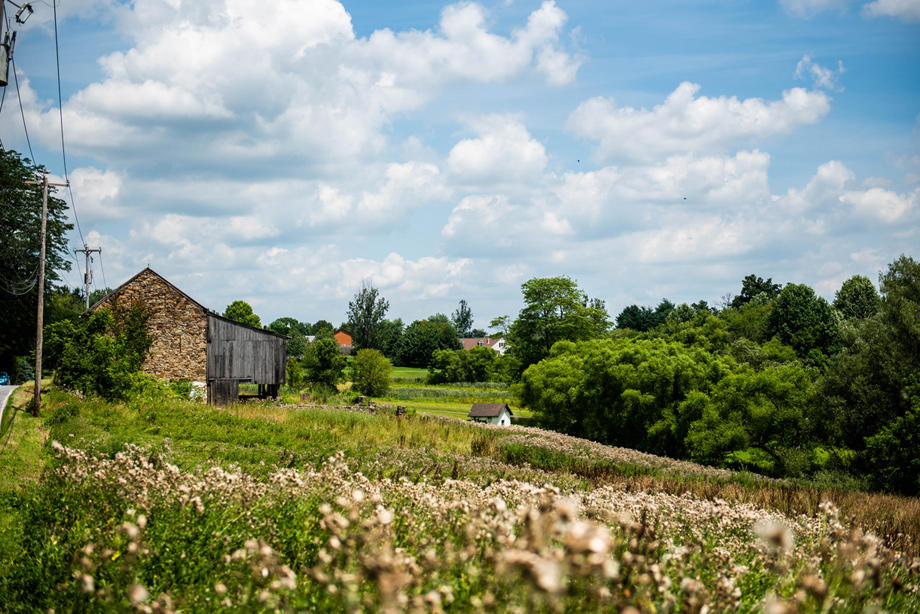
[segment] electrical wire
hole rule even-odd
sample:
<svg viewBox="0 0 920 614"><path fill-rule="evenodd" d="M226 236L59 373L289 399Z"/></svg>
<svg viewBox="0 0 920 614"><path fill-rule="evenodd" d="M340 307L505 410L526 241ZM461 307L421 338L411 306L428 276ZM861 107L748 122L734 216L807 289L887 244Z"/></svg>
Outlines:
<svg viewBox="0 0 920 614"><path fill-rule="evenodd" d="M107 283L106 277L105 275L101 249L98 253L100 264L101 271L103 276L104 285L104 289L108 289L109 287Z"/></svg>
<svg viewBox="0 0 920 614"><path fill-rule="evenodd" d="M17 95L26 139L32 162L35 163L35 159L30 140L23 108L18 78L18 72L16 69L15 60L11 57L11 62L13 70L15 84L16 84Z"/></svg>
<svg viewBox="0 0 920 614"><path fill-rule="evenodd" d="M85 248L86 243L79 220L73 192L69 178L65 145L62 94L62 90L60 72L60 60L58 30L58 24L56 8L57 0L53 0L52 5L53 11L54 31L57 84L59 104L59 113L62 157L65 183L71 200L71 206L76 224L82 242Z"/></svg>

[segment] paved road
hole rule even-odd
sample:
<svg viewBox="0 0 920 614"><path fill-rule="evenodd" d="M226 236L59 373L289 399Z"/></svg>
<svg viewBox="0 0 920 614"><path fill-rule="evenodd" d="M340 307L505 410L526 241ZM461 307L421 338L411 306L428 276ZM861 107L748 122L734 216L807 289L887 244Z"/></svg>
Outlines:
<svg viewBox="0 0 920 614"><path fill-rule="evenodd" d="M11 394L18 386L10 385L8 386L0 386L0 425L2 425L2 419L5 407L9 398Z"/></svg>

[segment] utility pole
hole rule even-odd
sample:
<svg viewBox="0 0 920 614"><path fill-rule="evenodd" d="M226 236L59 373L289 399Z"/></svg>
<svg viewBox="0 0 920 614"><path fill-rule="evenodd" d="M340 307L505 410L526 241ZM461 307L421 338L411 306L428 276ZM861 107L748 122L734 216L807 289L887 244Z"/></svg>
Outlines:
<svg viewBox="0 0 920 614"><path fill-rule="evenodd" d="M41 239L40 256L37 291L38 296L37 303L37 325L34 400L32 414L37 417L40 411L41 399L41 374L43 334L43 307L45 283L44 282L46 246L47 208L49 185L63 187L68 184L49 183L47 175L43 175L42 181L25 181L26 184L36 185L41 184L43 188L43 199L41 225Z"/></svg>
<svg viewBox="0 0 920 614"><path fill-rule="evenodd" d="M84 253L85 255L84 283L85 289L85 308L88 312L89 306L89 288L92 278L90 270L90 263L91 261L90 254L96 252L101 255L101 248L89 249L85 243L83 249L77 249L73 251L76 253Z"/></svg>

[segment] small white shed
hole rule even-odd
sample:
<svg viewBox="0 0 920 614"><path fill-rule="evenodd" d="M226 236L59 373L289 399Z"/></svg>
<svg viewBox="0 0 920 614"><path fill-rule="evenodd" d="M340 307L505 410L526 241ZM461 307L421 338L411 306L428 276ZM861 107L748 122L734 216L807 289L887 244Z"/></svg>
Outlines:
<svg viewBox="0 0 920 614"><path fill-rule="evenodd" d="M512 411L507 403L475 403L472 406L468 416L473 421L480 422L503 426L507 426L511 424Z"/></svg>

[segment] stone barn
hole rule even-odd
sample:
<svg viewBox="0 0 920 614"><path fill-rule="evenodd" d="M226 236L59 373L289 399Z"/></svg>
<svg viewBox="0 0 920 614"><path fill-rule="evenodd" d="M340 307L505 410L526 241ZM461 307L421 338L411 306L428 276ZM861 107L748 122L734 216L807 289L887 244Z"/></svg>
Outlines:
<svg viewBox="0 0 920 614"><path fill-rule="evenodd" d="M238 400L240 382L258 384L260 396L277 396L281 385L285 384L286 360L285 336L230 320L209 310L148 267L92 306L93 310L118 302L123 305L142 304L149 314L148 325L153 341L142 371L158 378L170 380L187 380L206 385L209 404L223 405Z"/></svg>

